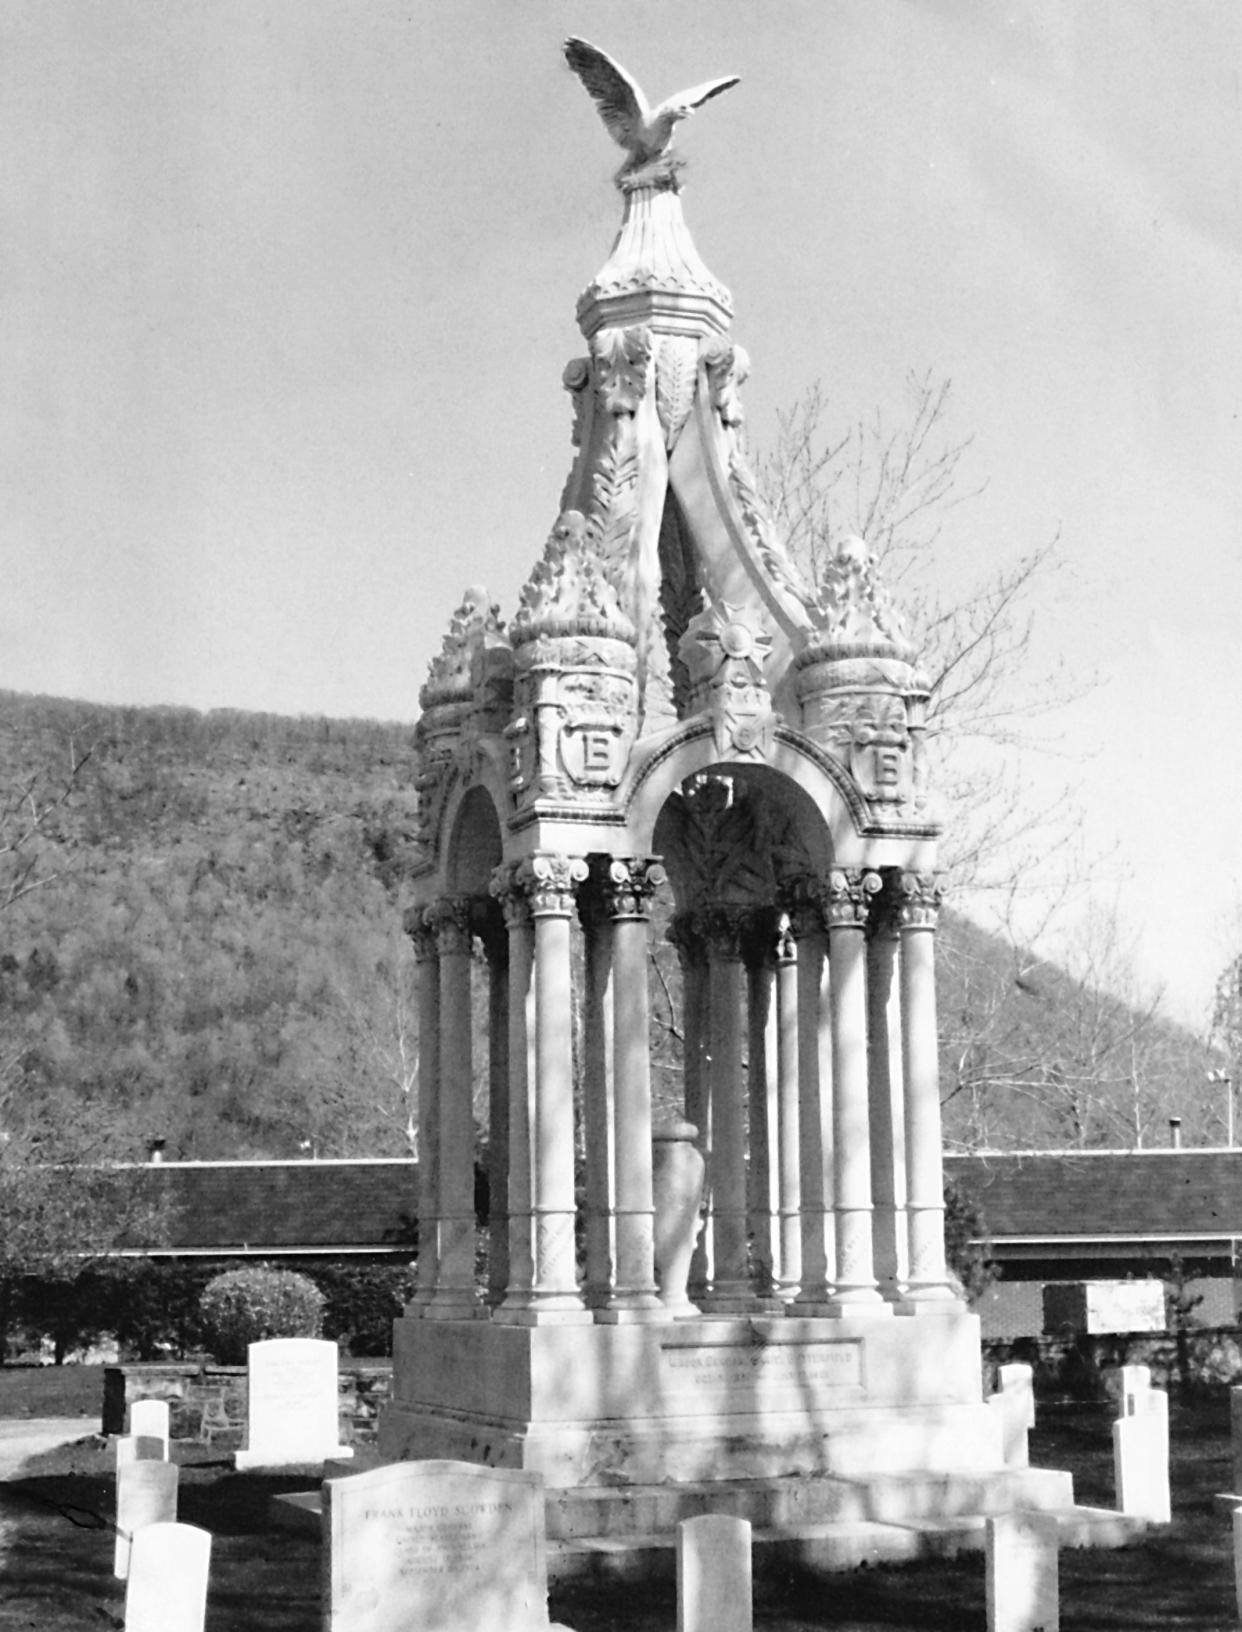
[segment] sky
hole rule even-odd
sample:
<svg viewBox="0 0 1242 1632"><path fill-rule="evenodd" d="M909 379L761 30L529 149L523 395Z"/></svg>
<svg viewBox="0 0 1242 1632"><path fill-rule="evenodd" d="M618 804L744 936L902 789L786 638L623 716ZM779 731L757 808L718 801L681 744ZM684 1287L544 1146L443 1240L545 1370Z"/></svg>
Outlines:
<svg viewBox="0 0 1242 1632"><path fill-rule="evenodd" d="M1242 942L1242 670L1235 655L1242 594L1242 8L1231 0L681 0L610 5L396 0L5 0L0 23L0 688L114 702L416 720L419 687L466 584L485 583L509 614L553 522L572 453L561 368L582 349L573 302L607 256L621 208L610 180L620 157L560 54L564 35L580 32L625 64L653 98L722 73L742 81L680 128L686 217L700 254L735 298L734 333L753 359L745 400L752 449L771 444L778 414L818 379L844 421L879 408L896 423L907 409L910 371L952 379L954 427L973 438L963 476L986 490L947 521L937 568L951 592L1058 536L1061 563L1037 588L1031 687L1058 664L1081 695L1040 726L1047 749L1027 756L1033 798L1071 781L1094 895L1119 906L1144 981L1161 987L1176 1018L1202 1023L1217 974Z"/></svg>

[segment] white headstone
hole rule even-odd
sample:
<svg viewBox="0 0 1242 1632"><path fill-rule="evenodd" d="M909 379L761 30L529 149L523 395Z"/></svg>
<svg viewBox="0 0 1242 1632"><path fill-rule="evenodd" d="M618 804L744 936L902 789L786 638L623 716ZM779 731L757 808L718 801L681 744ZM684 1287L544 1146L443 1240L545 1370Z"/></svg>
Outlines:
<svg viewBox="0 0 1242 1632"><path fill-rule="evenodd" d="M679 1522L677 1533L677 1560L678 1632L753 1632L753 1619L751 1523L741 1518L711 1513Z"/></svg>
<svg viewBox="0 0 1242 1632"><path fill-rule="evenodd" d="M126 1594L125 1632L203 1632L212 1538L208 1532L192 1526L162 1522L147 1526L135 1537Z"/></svg>
<svg viewBox="0 0 1242 1632"><path fill-rule="evenodd" d="M129 1432L131 1436L160 1439L163 1444L163 1456L167 1459L170 1436L170 1408L167 1400L146 1399L133 1402L130 1408L130 1419Z"/></svg>
<svg viewBox="0 0 1242 1632"><path fill-rule="evenodd" d="M542 1475L445 1460L394 1463L323 1483L323 1531L326 1556L324 1632L499 1632L548 1632L544 1489Z"/></svg>
<svg viewBox="0 0 1242 1632"><path fill-rule="evenodd" d="M1059 1529L1055 1514L1025 1511L990 1517L986 1524L986 1591L988 1632L1059 1632Z"/></svg>
<svg viewBox="0 0 1242 1632"><path fill-rule="evenodd" d="M999 1379L1001 1392L1021 1399L1023 1405L1024 1427L1032 1430L1036 1425L1035 1403L1032 1366L1026 1363L1015 1362L1000 1365L999 1370Z"/></svg>
<svg viewBox="0 0 1242 1632"><path fill-rule="evenodd" d="M125 1436L118 1436L115 1440L115 1464L117 1469L124 1465L140 1460L167 1460L167 1448L164 1440L155 1436L129 1434Z"/></svg>
<svg viewBox="0 0 1242 1632"><path fill-rule="evenodd" d="M1143 1408L1143 1398L1151 1389L1151 1373L1149 1365L1124 1365L1120 1368L1121 1384L1121 1415L1134 1415Z"/></svg>
<svg viewBox="0 0 1242 1632"><path fill-rule="evenodd" d="M126 1578L130 1563L132 1538L146 1526L154 1523L176 1521L179 1470L176 1464L161 1460L136 1460L118 1467L116 1483L116 1516L117 1532L114 1551L114 1575L122 1579Z"/></svg>
<svg viewBox="0 0 1242 1632"><path fill-rule="evenodd" d="M997 1422L1003 1463L1007 1467L1029 1467L1028 1415L1026 1402L1020 1393L1003 1390L987 1398L987 1406Z"/></svg>
<svg viewBox="0 0 1242 1632"><path fill-rule="evenodd" d="M266 1340L248 1345L248 1431L246 1448L236 1453L235 1461L238 1468L291 1466L353 1457L353 1448L339 1443L338 1396L338 1348L331 1340L297 1338Z"/></svg>
<svg viewBox="0 0 1242 1632"><path fill-rule="evenodd" d="M1113 1425L1115 1471L1118 1508L1122 1513L1157 1523L1169 1523L1171 1518L1167 1421L1158 1411L1120 1417Z"/></svg>

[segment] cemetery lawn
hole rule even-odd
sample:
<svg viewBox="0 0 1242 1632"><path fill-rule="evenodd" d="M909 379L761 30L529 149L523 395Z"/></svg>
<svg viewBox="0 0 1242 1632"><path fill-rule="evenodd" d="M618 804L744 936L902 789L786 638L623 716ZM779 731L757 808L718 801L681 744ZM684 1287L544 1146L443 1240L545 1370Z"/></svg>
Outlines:
<svg viewBox="0 0 1242 1632"><path fill-rule="evenodd" d="M1144 1543L1121 1551L1069 1551L1060 1556L1062 1632L1222 1632L1236 1628L1230 1511L1214 1498L1231 1483L1228 1392L1222 1389L1212 1400L1173 1405L1171 1414L1173 1525L1152 1530ZM112 1540L107 1524L114 1503L113 1452L95 1435L28 1462L18 1477L0 1485L0 1632L94 1632L121 1623L124 1589L111 1576ZM305 1487L305 1479L237 1474L223 1451L175 1443L174 1456L181 1465L180 1517L211 1531L214 1537L206 1632L319 1632L319 1546L312 1536L273 1528L267 1506L271 1493ZM756 1632L928 1632L986 1632L983 1555L974 1553L943 1562L868 1569L809 1580L759 1581L755 1593ZM1113 1506L1111 1413L1103 1407L1040 1407L1040 1425L1032 1436L1032 1462L1072 1470L1080 1502ZM676 1611L673 1583L552 1587L551 1616L578 1632L674 1632Z"/></svg>

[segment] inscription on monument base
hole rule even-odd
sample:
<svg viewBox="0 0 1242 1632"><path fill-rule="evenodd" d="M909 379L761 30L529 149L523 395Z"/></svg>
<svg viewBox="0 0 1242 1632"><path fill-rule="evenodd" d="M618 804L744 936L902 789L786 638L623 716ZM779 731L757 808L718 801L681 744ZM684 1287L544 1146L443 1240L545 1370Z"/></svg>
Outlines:
<svg viewBox="0 0 1242 1632"><path fill-rule="evenodd" d="M712 1406L729 1403L734 1397L741 1407L756 1396L771 1404L773 1396L857 1392L863 1386L861 1341L842 1340L829 1342L710 1344L667 1344L662 1351L662 1364L667 1382L675 1391L692 1390Z"/></svg>

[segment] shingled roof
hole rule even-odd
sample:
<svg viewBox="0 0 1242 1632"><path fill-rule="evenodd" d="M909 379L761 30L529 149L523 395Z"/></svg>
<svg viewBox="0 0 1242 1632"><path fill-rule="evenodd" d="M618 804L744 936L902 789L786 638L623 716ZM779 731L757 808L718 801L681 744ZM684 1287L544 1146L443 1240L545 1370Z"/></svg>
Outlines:
<svg viewBox="0 0 1242 1632"><path fill-rule="evenodd" d="M413 1254L417 1208L417 1165L413 1160L362 1159L243 1162L162 1162L143 1166L144 1177L168 1202L170 1226L167 1242L151 1252L181 1256L234 1255L387 1253L408 1258Z"/></svg>
<svg viewBox="0 0 1242 1632"><path fill-rule="evenodd" d="M1151 1151L1074 1151L980 1154L945 1157L945 1174L980 1207L999 1257L1046 1256L1055 1251L1085 1255L1098 1247L1111 1255L1141 1256L1165 1251L1226 1253L1242 1234L1242 1150L1168 1149Z"/></svg>

